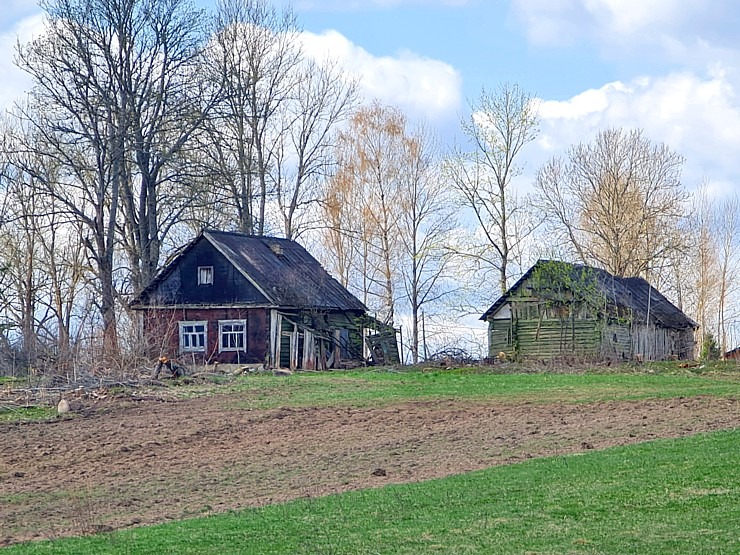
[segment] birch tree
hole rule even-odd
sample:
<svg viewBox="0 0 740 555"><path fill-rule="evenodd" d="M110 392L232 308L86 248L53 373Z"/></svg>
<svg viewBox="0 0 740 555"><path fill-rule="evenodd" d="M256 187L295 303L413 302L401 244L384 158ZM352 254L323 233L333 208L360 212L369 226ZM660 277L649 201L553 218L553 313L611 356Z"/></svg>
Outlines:
<svg viewBox="0 0 740 555"><path fill-rule="evenodd" d="M719 272L718 311L717 318L718 322L717 337L722 354L730 350L728 321L731 315L727 313L731 307L730 301L732 294L737 292L738 264L738 241L740 237L740 199L735 195L720 202L718 209L718 219Z"/></svg>
<svg viewBox="0 0 740 555"><path fill-rule="evenodd" d="M452 260L452 253L449 247L449 239L456 225L456 217L454 213L454 204L444 181L440 178L438 150L428 128L420 127L405 139L403 170L401 174L399 230L400 234L402 257L401 271L404 291L404 300L409 304L411 321L410 346L413 364L420 360L420 322L424 309L443 298L448 291L449 266Z"/></svg>
<svg viewBox="0 0 740 555"><path fill-rule="evenodd" d="M716 232L716 215L712 200L707 193L706 186L701 186L693 195L693 212L691 216L691 253L685 262L684 279L688 276L691 286L688 298L689 304L688 308L699 326L698 351L701 352L705 338L717 329L717 320L719 301L720 272Z"/></svg>
<svg viewBox="0 0 740 555"><path fill-rule="evenodd" d="M405 116L396 108L381 105L377 102L361 108L350 119L349 126L338 135L336 157L336 170L328 182L323 214L327 225L323 235L328 252L327 265L346 287L358 292L363 301L388 324L397 323L403 310L408 309L411 323L410 345L414 362L418 362L420 341L419 324L422 310L440 299L446 291L450 254L446 241L455 225L454 206L439 175L439 157L435 142L429 130L422 126L411 130Z"/></svg>
<svg viewBox="0 0 740 555"><path fill-rule="evenodd" d="M398 109L383 106L377 103L361 108L350 118L349 127L338 135L337 171L334 177L346 191L353 190L352 196L359 201L350 217L358 246L354 249L359 259L355 266L362 277L362 294L365 304L377 310L387 324L393 325L396 309L397 291L400 275L399 271L400 235L399 230L401 187L401 175L403 170L406 119ZM344 233L352 233L347 230L339 230Z"/></svg>
<svg viewBox="0 0 740 555"><path fill-rule="evenodd" d="M528 239L537 224L528 218L522 218L517 225L516 220L525 209L513 186L513 179L520 175L522 170L518 160L523 148L537 137L538 131L537 103L533 97L516 84L503 83L493 92L482 91L477 101L471 105L471 115L462 122L462 130L469 140L472 150L455 149L446 166L446 178L457 193L461 205L472 215L478 226L477 230L483 239L482 247L465 249L461 254L483 268L495 270L497 284L502 293L507 289L512 252Z"/></svg>

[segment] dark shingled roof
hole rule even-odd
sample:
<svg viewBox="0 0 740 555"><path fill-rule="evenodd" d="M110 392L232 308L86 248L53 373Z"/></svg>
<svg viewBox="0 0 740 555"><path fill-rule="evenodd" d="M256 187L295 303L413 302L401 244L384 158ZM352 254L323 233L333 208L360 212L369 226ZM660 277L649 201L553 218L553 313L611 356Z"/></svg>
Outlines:
<svg viewBox="0 0 740 555"><path fill-rule="evenodd" d="M320 263L295 241L278 238L219 231L205 231L188 245L155 279L152 284L139 294L132 304L147 298L148 294L168 273L183 255L199 241L207 240L221 253L276 306L288 308L352 310L365 312L367 308L323 268Z"/></svg>
<svg viewBox="0 0 740 555"><path fill-rule="evenodd" d="M576 264L562 263L569 265L575 274L587 268L595 277L599 288L609 302L619 307L630 309L639 321L646 321L649 309L651 323L667 328L679 329L694 328L699 326L668 300L656 289L643 279L638 277L623 278L617 277L604 270ZM535 268L550 261L540 260L531 268L481 316L480 320L486 320L508 301L510 297L531 275Z"/></svg>

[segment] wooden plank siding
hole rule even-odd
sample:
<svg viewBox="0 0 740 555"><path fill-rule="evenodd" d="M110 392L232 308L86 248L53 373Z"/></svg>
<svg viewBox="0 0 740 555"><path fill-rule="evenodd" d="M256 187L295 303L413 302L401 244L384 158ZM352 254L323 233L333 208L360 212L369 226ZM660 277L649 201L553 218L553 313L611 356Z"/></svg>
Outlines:
<svg viewBox="0 0 740 555"><path fill-rule="evenodd" d="M344 313L330 314L319 314L312 312L286 314L273 311L273 327L277 330L279 325L279 348L273 355L279 366L291 369L321 370L339 367L343 359L358 359L358 355L350 342L357 338L362 339L362 328L355 319ZM316 329L311 326L321 324L322 328Z"/></svg>
<svg viewBox="0 0 740 555"><path fill-rule="evenodd" d="M363 362L364 330L367 308L333 277L297 242L285 239L211 230L206 230L184 247L147 286L131 300L130 306L141 314L145 340L153 345L149 350L153 355L179 358L183 363L224 362L240 364L263 363L270 367L302 368L311 370Z"/></svg>
<svg viewBox="0 0 740 555"><path fill-rule="evenodd" d="M151 303L155 305L261 305L266 306L269 302L225 257L205 241L197 244L185 254L176 266L172 267L162 279L156 290L152 294ZM213 268L213 279L211 284L199 285L198 280L198 270L201 266Z"/></svg>
<svg viewBox="0 0 740 555"><path fill-rule="evenodd" d="M513 355L513 325L511 319L494 319L489 322L489 358L497 357L499 353L503 352L509 355Z"/></svg>
<svg viewBox="0 0 740 555"><path fill-rule="evenodd" d="M629 360L633 358L634 354L632 350L632 335L629 325L613 323L605 326L602 335L602 340L601 353L604 358Z"/></svg>
<svg viewBox="0 0 740 555"><path fill-rule="evenodd" d="M581 320L495 319L489 321L488 335L489 341L489 357L496 358L502 351L508 356L524 358L551 358L561 356L596 357L623 360L662 360L670 358L690 358L693 353L693 330L674 330L640 324L633 325L614 323L605 325L597 319Z"/></svg>
<svg viewBox="0 0 740 555"><path fill-rule="evenodd" d="M615 359L662 360L672 358L689 359L694 357L694 334L698 325L645 280L639 277L619 277L601 269L554 260L540 260L526 272L484 312L480 319L488 321L489 357L496 357L501 352L520 358L545 358L566 355Z"/></svg>
<svg viewBox="0 0 740 555"><path fill-rule="evenodd" d="M161 309L143 312L143 323L144 333L151 345L146 345L153 356L162 356L198 364L217 362L235 364L253 364L266 362L268 344L267 340L269 330L268 313L267 309L224 308L184 308L180 309ZM180 353L178 321L207 321L207 341L204 352ZM247 324L246 350L241 351L229 351L219 352L219 322L225 320L246 320Z"/></svg>
<svg viewBox="0 0 740 555"><path fill-rule="evenodd" d="M557 356L570 355L588 357L596 356L599 351L601 337L598 322L594 320L569 320L517 320L515 326L515 330L518 352L525 356L530 357L552 358Z"/></svg>
<svg viewBox="0 0 740 555"><path fill-rule="evenodd" d="M601 342L601 326L597 320L576 320L518 319L514 320L496 319L489 321L489 357L494 358L501 352L526 358L549 358L566 355L593 357L599 353Z"/></svg>
<svg viewBox="0 0 740 555"><path fill-rule="evenodd" d="M633 354L635 358L646 360L663 360L671 358L684 359L693 357L694 343L693 330L676 330L643 325L635 325L632 330Z"/></svg>

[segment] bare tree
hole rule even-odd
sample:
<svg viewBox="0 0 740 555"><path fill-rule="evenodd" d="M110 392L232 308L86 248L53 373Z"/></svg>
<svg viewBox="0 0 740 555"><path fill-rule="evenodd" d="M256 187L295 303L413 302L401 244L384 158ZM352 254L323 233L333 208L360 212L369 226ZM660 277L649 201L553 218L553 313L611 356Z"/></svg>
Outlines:
<svg viewBox="0 0 740 555"><path fill-rule="evenodd" d="M4 198L7 202L0 233L2 248L2 263L9 281L2 294L6 300L5 307L15 318L22 341L24 362L35 367L43 356L48 361L54 361L58 370L64 370L70 360L73 319L86 270L79 236L67 220L63 209L53 197L45 194L43 187L36 187L38 181L51 182L56 180L57 167L52 159L36 153L26 154L9 131L3 134L2 155L6 162L1 176ZM24 168L33 168L33 175Z"/></svg>
<svg viewBox="0 0 740 555"><path fill-rule="evenodd" d="M296 19L290 8L280 12L266 0L219 0L217 9L216 22L208 57L212 75L224 83L224 99L215 112L205 135L209 147L206 151L215 170L216 184L224 194L223 200L235 209L239 231L261 235L265 230L268 196L274 192L270 172L277 150L276 145L286 128L280 126L287 123L280 117L281 111L292 98L299 74L297 70L301 60Z"/></svg>
<svg viewBox="0 0 740 555"><path fill-rule="evenodd" d="M688 278L690 286L687 290L688 309L699 325L698 350L701 352L705 337L717 329L716 322L719 302L718 291L720 283L720 273L715 221L716 216L714 204L707 192L706 186L702 185L694 194L692 199L693 211L690 219L691 241L691 254L684 263L684 279Z"/></svg>
<svg viewBox="0 0 740 555"><path fill-rule="evenodd" d="M449 248L449 237L456 224L454 205L448 193L446 185L440 177L438 169L439 158L435 144L427 128L421 127L405 140L403 170L401 174L399 231L401 241L402 257L401 271L406 300L411 309L411 327L410 346L413 363L418 363L420 356L420 321L424 308L439 300L447 293L446 280L449 276L448 268L452 253Z"/></svg>
<svg viewBox="0 0 740 555"><path fill-rule="evenodd" d="M204 210L225 198L237 204L241 229L254 233L264 233L269 210L288 236L295 236L305 224L303 213L320 199L319 180L333 162L328 154L333 126L344 118L355 103L356 85L331 64L311 64L301 55L295 18L290 10L278 11L265 0L222 0L208 44L203 29L204 11L194 10L189 0L41 0L48 17L44 34L18 49L17 65L29 73L35 83L27 104L18 108L19 121L32 131L16 134L17 171L30 186L28 203L45 209L43 225L65 230L62 234L37 233L35 214L22 212L28 222L17 228L34 236L25 239L35 250L19 249L34 269L42 253L50 271L66 275L65 259L78 261L80 253L68 249L67 237L76 237L84 248L85 261L94 278L89 296L99 307L105 353L113 359L119 351L116 309L123 305L121 294L145 287L155 276L169 233L182 234L212 222L227 223L228 211ZM39 295L29 294L25 312L37 315L40 308L59 315L55 324L68 343L70 332L69 308L61 300L64 290L53 277L57 295L31 307ZM195 138L211 137L210 160L200 160ZM222 170L206 176L207 167ZM220 187L210 187L213 177ZM54 165L55 172L42 171Z"/></svg>
<svg viewBox="0 0 740 555"><path fill-rule="evenodd" d="M125 131L123 145L125 160L122 165L121 194L121 243L129 259L132 288L137 291L149 284L159 267L163 239L173 225L180 221L184 210L193 199L188 184L182 184L181 165L178 160L220 96L220 81L204 81L202 51L204 38L203 27L204 11L195 10L188 0L98 0L101 31L115 38L99 50L106 61L101 70L114 76L114 108L121 113Z"/></svg>
<svg viewBox="0 0 740 555"><path fill-rule="evenodd" d="M361 108L351 117L349 126L339 134L336 152L336 169L328 183L326 196L322 204L325 227L322 237L327 251L325 259L327 267L349 288L358 292L364 302L388 324L395 324L402 310L409 309L411 325L410 344L414 363L419 360L420 332L419 328L422 310L439 300L446 292L450 253L447 240L455 224L454 205L439 174L438 150L429 130L422 126L410 131L406 117L397 109L376 103Z"/></svg>
<svg viewBox="0 0 740 555"><path fill-rule="evenodd" d="M5 315L4 327L14 328L23 365L35 366L39 353L39 338L37 316L38 303L44 284L44 280L39 269L41 254L38 244L41 231L37 217L38 196L32 187L29 187L24 175L11 165L7 165L2 175L7 209L4 214L5 223L0 234L0 264L3 274L2 296Z"/></svg>
<svg viewBox="0 0 740 555"><path fill-rule="evenodd" d="M554 158L539 169L536 180L540 203L552 219L553 232L562 234L582 262L600 266L618 276L638 276L663 265L673 252L685 248L685 238L675 231L684 214L684 204L688 196L681 183L682 157L663 144L653 144L638 130L627 132L620 129L601 131L592 143L576 145L569 150L566 159Z"/></svg>
<svg viewBox="0 0 740 555"><path fill-rule="evenodd" d="M401 193L405 159L406 135L406 119L398 109L384 106L377 103L361 108L350 118L349 126L338 135L337 170L333 179L339 186L343 196L353 198L358 201L348 218L352 223L352 231L341 229L341 233L353 233L357 245L354 249L358 259L355 263L356 270L362 277L362 294L365 304L377 310L385 322L392 325L395 317L398 284L400 277L400 241L399 224L401 209Z"/></svg>
<svg viewBox="0 0 740 555"><path fill-rule="evenodd" d="M502 293L507 289L511 253L534 231L531 226L515 225L515 221L524 207L518 200L511 181L521 173L521 168L517 163L517 159L523 148L537 137L538 129L537 104L534 98L516 84L503 83L492 93L483 90L477 102L471 105L471 115L462 122L462 128L474 148L470 151L456 150L446 165L446 173L450 184L457 192L461 203L472 214L485 241L483 248L475 250L469 249L461 254L468 258L473 258L484 267L493 268L497 273L497 282Z"/></svg>
<svg viewBox="0 0 740 555"><path fill-rule="evenodd" d="M18 65L34 78L30 107L22 111L26 121L35 128L35 143L26 147L53 158L60 168L56 182L39 181L44 193L53 196L83 230L82 237L96 274L106 351L114 356L118 349L115 308L116 297L114 260L117 246L122 244L129 259L131 284L136 290L146 285L158 268L162 236L179 216L172 185L165 169L183 147L209 105L202 95L195 64L202 35L198 28L203 13L194 11L186 0L46 0L41 4L47 13L46 33L30 43L18 47ZM166 198L168 210L160 210Z"/></svg>
<svg viewBox="0 0 740 555"><path fill-rule="evenodd" d="M20 138L29 139L22 146L27 152L49 157L60 168L54 176L43 175L33 167L24 168L34 179L34 186L57 201L58 208L82 228L81 238L96 277L96 301L102 320L104 349L113 356L118 350L115 307L116 293L114 282L114 258L116 242L116 225L120 201L121 179L121 159L115 155L120 144L121 130L105 103L105 91L111 83L87 62L68 54L67 47L74 48L78 41L67 27L68 19L51 19L49 25L53 31L25 48L21 54L21 65L30 70L37 82L31 97L31 108L22 110L25 120L36 132ZM85 88L75 89L78 80L88 82Z"/></svg>
<svg viewBox="0 0 740 555"><path fill-rule="evenodd" d="M701 353L704 341L711 336L716 341L721 353L727 352L733 309L732 295L736 290L738 255L737 249L738 227L738 197L716 198L710 193L706 183L702 183L692 194L691 201L692 209L686 231L690 241L688 256L683 256L678 265L686 309L699 324L701 332L698 337L698 348Z"/></svg>
<svg viewBox="0 0 740 555"><path fill-rule="evenodd" d="M275 179L277 200L283 224L283 231L286 238L293 238L302 230L298 218L306 215L308 207L318 202L322 192L319 187L321 180L329 174L331 170L333 141L332 130L349 115L355 107L357 98L357 82L346 77L334 62L328 60L321 64L305 61L298 77L293 99L288 105L284 117L288 120L284 126L288 130L283 135L275 170L277 175ZM290 142L286 151L284 142L288 137Z"/></svg>
<svg viewBox="0 0 740 555"><path fill-rule="evenodd" d="M730 349L728 335L728 308L730 295L737 290L738 248L738 239L740 235L740 199L735 195L719 203L717 218L719 255L718 325L717 336L722 355Z"/></svg>
<svg viewBox="0 0 740 555"><path fill-rule="evenodd" d="M362 231L361 206L361 191L354 187L354 182L348 172L344 172L340 169L327 180L325 195L321 206L325 224L321 230L321 239L324 246L324 264L332 275L336 276L341 284L345 287L363 292L363 303L367 305L367 288L358 286L351 280L358 275L357 269L359 260L359 238L363 235Z"/></svg>

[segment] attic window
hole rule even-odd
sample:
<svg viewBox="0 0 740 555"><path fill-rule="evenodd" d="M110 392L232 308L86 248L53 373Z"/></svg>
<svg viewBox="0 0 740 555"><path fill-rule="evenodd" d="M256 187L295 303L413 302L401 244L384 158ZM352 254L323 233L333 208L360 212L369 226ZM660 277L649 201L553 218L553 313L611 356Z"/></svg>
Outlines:
<svg viewBox="0 0 740 555"><path fill-rule="evenodd" d="M198 285L213 285L213 266L199 266L198 269Z"/></svg>

